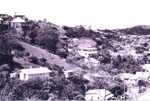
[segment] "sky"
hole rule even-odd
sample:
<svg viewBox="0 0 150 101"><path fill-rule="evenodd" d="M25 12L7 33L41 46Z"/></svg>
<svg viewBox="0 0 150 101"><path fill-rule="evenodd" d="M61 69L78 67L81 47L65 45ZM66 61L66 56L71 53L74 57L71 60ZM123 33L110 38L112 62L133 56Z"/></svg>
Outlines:
<svg viewBox="0 0 150 101"><path fill-rule="evenodd" d="M110 29L125 28L134 26L139 25L150 25L150 11L149 13L150 7L150 0L0 0L0 13L4 13L12 15L16 14L14 13L26 15L28 18L32 19L41 20L46 19L54 24L62 26L62 25L71 26L84 25L91 26L92 29Z"/></svg>

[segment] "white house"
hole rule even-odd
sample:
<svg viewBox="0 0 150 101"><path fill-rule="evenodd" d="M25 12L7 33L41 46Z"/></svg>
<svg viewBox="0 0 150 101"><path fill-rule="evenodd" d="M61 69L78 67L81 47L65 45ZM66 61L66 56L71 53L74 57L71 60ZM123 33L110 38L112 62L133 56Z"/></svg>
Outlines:
<svg viewBox="0 0 150 101"><path fill-rule="evenodd" d="M99 100L105 100L106 98L106 100L110 98L111 97L113 97L113 95L110 91L103 89L92 89L94 90L90 90L86 92L85 96L85 100L93 101L96 100L94 101Z"/></svg>
<svg viewBox="0 0 150 101"><path fill-rule="evenodd" d="M67 71L63 71L66 78L68 78L73 76L75 71L73 70L65 70Z"/></svg>
<svg viewBox="0 0 150 101"><path fill-rule="evenodd" d="M15 13L14 18L20 17L18 18L25 19L26 18L25 15L20 15L16 14Z"/></svg>
<svg viewBox="0 0 150 101"><path fill-rule="evenodd" d="M19 17L15 18L12 22L11 20L11 26L15 28L21 27L21 24L24 23L25 23L25 21Z"/></svg>
<svg viewBox="0 0 150 101"><path fill-rule="evenodd" d="M40 68L36 68L22 69L20 70L19 77L20 80L29 80L29 79L38 77L45 78L49 77L51 72L52 72L52 71L45 67L38 67Z"/></svg>
<svg viewBox="0 0 150 101"><path fill-rule="evenodd" d="M150 72L136 72L135 76L136 75L139 79L140 78L150 79Z"/></svg>
<svg viewBox="0 0 150 101"><path fill-rule="evenodd" d="M150 64L145 64L141 66L142 68L143 69L149 71L150 71Z"/></svg>
<svg viewBox="0 0 150 101"><path fill-rule="evenodd" d="M80 55L86 57L88 57L93 54L97 54L97 52L98 52L96 47L91 45L92 44L80 44L79 46L78 44L77 51L79 54Z"/></svg>
<svg viewBox="0 0 150 101"><path fill-rule="evenodd" d="M117 74L119 75L117 76L123 80L127 80L132 76L134 76L134 74L126 73L119 73L121 74Z"/></svg>
<svg viewBox="0 0 150 101"><path fill-rule="evenodd" d="M112 76L108 73L102 70L97 73L88 73L83 75L83 79L84 78L90 81L94 81L94 78L112 78Z"/></svg>
<svg viewBox="0 0 150 101"><path fill-rule="evenodd" d="M85 66L86 64L89 68L98 66L100 62L97 60L93 58L85 58Z"/></svg>

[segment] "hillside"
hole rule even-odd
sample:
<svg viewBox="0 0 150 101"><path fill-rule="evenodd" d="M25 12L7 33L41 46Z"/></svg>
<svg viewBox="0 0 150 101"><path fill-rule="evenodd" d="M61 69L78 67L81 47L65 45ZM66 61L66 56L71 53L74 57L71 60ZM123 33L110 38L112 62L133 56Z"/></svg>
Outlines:
<svg viewBox="0 0 150 101"><path fill-rule="evenodd" d="M150 35L150 26L148 25L137 25L139 26L135 26L130 28L122 29L117 30L120 32L122 32L127 34L136 35Z"/></svg>
<svg viewBox="0 0 150 101"><path fill-rule="evenodd" d="M24 42L20 42L20 44L24 47L26 51L33 55L38 57L39 58L45 57L43 58L47 59L47 62L51 64L55 64L61 67L63 67L68 70L73 69L81 69L78 67L76 67L72 65L67 63L65 60L66 59L62 59L58 56L51 53L50 53L44 49L38 48L40 47L33 46Z"/></svg>

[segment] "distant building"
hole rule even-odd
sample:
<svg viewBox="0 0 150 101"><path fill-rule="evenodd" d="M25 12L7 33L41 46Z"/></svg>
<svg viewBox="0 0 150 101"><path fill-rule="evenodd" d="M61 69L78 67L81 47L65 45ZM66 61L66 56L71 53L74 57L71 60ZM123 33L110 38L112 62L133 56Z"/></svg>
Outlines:
<svg viewBox="0 0 150 101"><path fill-rule="evenodd" d="M4 29L8 29L10 26L10 22L9 15L5 14L0 14L1 22L0 20L1 26L1 28Z"/></svg>
<svg viewBox="0 0 150 101"><path fill-rule="evenodd" d="M28 80L32 78L41 77L42 78L46 78L51 76L52 71L45 67L39 67L41 68L36 68L22 69L20 70L19 77L20 80Z"/></svg>
<svg viewBox="0 0 150 101"><path fill-rule="evenodd" d="M19 28L22 27L22 23L24 23L26 22L22 19L18 17L16 18L12 21L11 22L11 27L15 28Z"/></svg>
<svg viewBox="0 0 150 101"><path fill-rule="evenodd" d="M93 101L96 100L94 101L98 100L96 101L101 100L106 100L110 98L111 97L113 97L113 95L110 91L103 89L92 89L94 90L90 90L86 92L85 96L85 100Z"/></svg>
<svg viewBox="0 0 150 101"><path fill-rule="evenodd" d="M150 72L150 64L145 64L141 66L142 68L143 69Z"/></svg>
<svg viewBox="0 0 150 101"><path fill-rule="evenodd" d="M65 77L68 78L74 76L75 73L74 72L76 71L72 70L66 70L65 72L64 70Z"/></svg>
<svg viewBox="0 0 150 101"><path fill-rule="evenodd" d="M135 74L138 78L142 78L149 79L150 81L150 72L148 71L144 71L146 72L136 72L136 74Z"/></svg>
<svg viewBox="0 0 150 101"><path fill-rule="evenodd" d="M128 73L121 73L117 75L119 76L117 77L121 77L119 78L123 80L127 80L132 76L134 76L134 74Z"/></svg>
<svg viewBox="0 0 150 101"><path fill-rule="evenodd" d="M134 59L142 59L143 57L143 55L141 54L137 54L135 50L131 50L130 52L129 50L127 54L133 56Z"/></svg>
<svg viewBox="0 0 150 101"><path fill-rule="evenodd" d="M26 19L25 15L19 15L15 14L14 17L14 18L18 18L18 17L22 19Z"/></svg>
<svg viewBox="0 0 150 101"><path fill-rule="evenodd" d="M97 73L88 73L83 75L83 78L86 79L90 81L94 81L94 78L112 78L112 76L108 73L102 70Z"/></svg>
<svg viewBox="0 0 150 101"><path fill-rule="evenodd" d="M6 14L0 14L0 18L2 18L4 20L8 18L8 15Z"/></svg>
<svg viewBox="0 0 150 101"><path fill-rule="evenodd" d="M67 40L69 38L65 35L60 35L59 38L63 40Z"/></svg>
<svg viewBox="0 0 150 101"><path fill-rule="evenodd" d="M91 45L92 44L80 44L79 46L78 44L77 51L79 54L80 55L85 57L89 57L90 55L97 54L97 52L98 52L96 47Z"/></svg>
<svg viewBox="0 0 150 101"><path fill-rule="evenodd" d="M89 67L94 67L98 66L100 62L97 60L93 58L85 58L85 65Z"/></svg>

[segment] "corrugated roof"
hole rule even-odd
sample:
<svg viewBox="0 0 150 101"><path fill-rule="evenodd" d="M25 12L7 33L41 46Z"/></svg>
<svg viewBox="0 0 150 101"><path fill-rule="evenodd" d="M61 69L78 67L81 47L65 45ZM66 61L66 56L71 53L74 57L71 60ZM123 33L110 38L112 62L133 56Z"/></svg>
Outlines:
<svg viewBox="0 0 150 101"><path fill-rule="evenodd" d="M27 69L23 69L19 70L21 71L21 73L29 74L33 74L46 73L53 72L46 67L40 67L38 68L33 68Z"/></svg>
<svg viewBox="0 0 150 101"><path fill-rule="evenodd" d="M24 20L18 17L11 22L17 22L21 23L26 22Z"/></svg>

